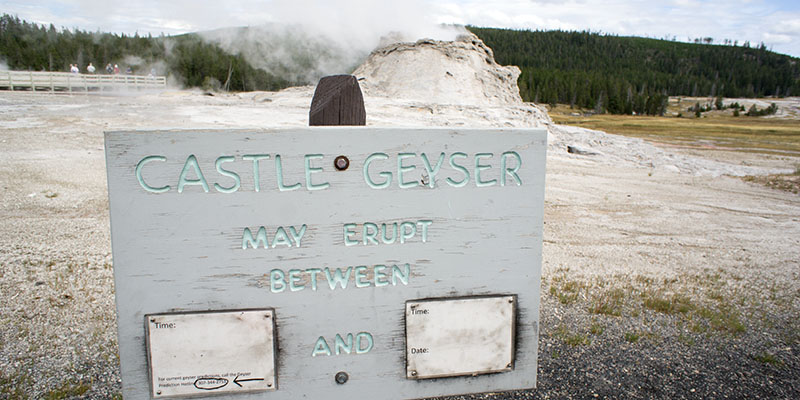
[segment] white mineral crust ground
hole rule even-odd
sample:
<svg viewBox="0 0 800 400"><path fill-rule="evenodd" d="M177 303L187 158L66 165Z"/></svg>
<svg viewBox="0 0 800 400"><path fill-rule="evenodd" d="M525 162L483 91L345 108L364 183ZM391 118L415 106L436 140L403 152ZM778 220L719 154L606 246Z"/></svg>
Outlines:
<svg viewBox="0 0 800 400"><path fill-rule="evenodd" d="M645 280L678 282L672 289L694 293L704 290L702 284L683 278L715 273L727 282L724 295L750 299L739 307L750 339L736 342L744 352L751 343L769 350L772 337L784 333L780 326L797 327L800 304L800 197L744 182L735 176L765 173L797 163L797 159L741 154L707 158L657 147L642 141L574 127L553 125L543 108L521 102L516 91L516 69L497 66L484 44L468 39L457 43L428 42L381 49L356 71L365 94L368 126L391 127L426 126L457 127L545 127L549 129L543 260L541 361L547 362L553 330L564 321L576 324L588 317L555 301L546 291L556 276L567 273L572 280L624 287ZM276 92L207 95L194 91L169 90L158 93L121 93L102 95L0 92L0 320L0 367L7 391L19 388L36 398L67 383L83 382L92 386L86 396L104 399L119 391L113 278L102 132L112 130L269 128L306 125L313 87L299 87ZM649 326L643 316L608 320L610 333L614 326ZM576 145L599 153L593 156L567 154L566 145ZM774 320L768 325L752 315L766 315ZM546 384L547 373L542 369L539 383ZM427 75L426 81L414 81L413 75ZM798 351L790 349L789 354L796 361Z"/></svg>

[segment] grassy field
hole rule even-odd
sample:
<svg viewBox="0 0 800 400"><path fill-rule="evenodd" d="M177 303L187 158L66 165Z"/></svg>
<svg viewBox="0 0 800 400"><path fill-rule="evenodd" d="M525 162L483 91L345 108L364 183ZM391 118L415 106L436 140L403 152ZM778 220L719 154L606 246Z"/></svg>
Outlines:
<svg viewBox="0 0 800 400"><path fill-rule="evenodd" d="M684 100L679 102L675 99L671 99L668 116L662 117L598 114L591 115L583 110L571 109L566 105L559 105L550 111L550 115L556 123L600 130L611 133L642 138L658 144L685 148L738 151L800 157L800 120L793 118L759 117L733 116L730 110L705 112L700 119L686 109L694 104L694 100ZM679 112L682 116L676 117Z"/></svg>

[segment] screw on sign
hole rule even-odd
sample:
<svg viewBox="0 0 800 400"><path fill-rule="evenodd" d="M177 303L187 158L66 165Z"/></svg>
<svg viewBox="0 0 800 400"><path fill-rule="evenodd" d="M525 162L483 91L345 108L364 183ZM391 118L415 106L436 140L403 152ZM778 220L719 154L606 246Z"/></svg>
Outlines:
<svg viewBox="0 0 800 400"><path fill-rule="evenodd" d="M337 157L336 157L334 161L334 165L337 170L342 171L346 170L349 166L349 159L345 156L341 155Z"/></svg>

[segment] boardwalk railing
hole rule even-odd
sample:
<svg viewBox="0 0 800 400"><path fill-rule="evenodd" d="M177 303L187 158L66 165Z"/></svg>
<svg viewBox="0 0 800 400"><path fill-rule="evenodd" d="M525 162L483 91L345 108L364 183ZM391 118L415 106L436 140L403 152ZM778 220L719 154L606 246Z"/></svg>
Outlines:
<svg viewBox="0 0 800 400"><path fill-rule="evenodd" d="M84 92L112 90L127 90L162 89L166 88L166 77L160 76L122 75L81 74L62 72L4 71L0 71L0 89L13 90L49 91L53 92L60 91L80 91Z"/></svg>

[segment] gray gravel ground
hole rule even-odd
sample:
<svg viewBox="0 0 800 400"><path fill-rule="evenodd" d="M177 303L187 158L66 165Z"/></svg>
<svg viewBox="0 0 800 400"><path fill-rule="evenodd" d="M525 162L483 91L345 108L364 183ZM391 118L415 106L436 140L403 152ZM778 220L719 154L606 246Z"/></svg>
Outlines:
<svg viewBox="0 0 800 400"><path fill-rule="evenodd" d="M474 395L469 398L800 398L800 197L774 191L733 178L692 175L552 151L548 156L538 389L511 393ZM102 132L106 129L251 126L304 124L309 100L307 92L270 94L269 111L259 98L211 98L183 93L133 97L69 96L0 92L0 222L0 398L114 398L120 391ZM458 111L459 121L486 126L486 118ZM390 113L412 121L416 111L397 106ZM764 158L765 164L785 163L789 168L800 160Z"/></svg>

